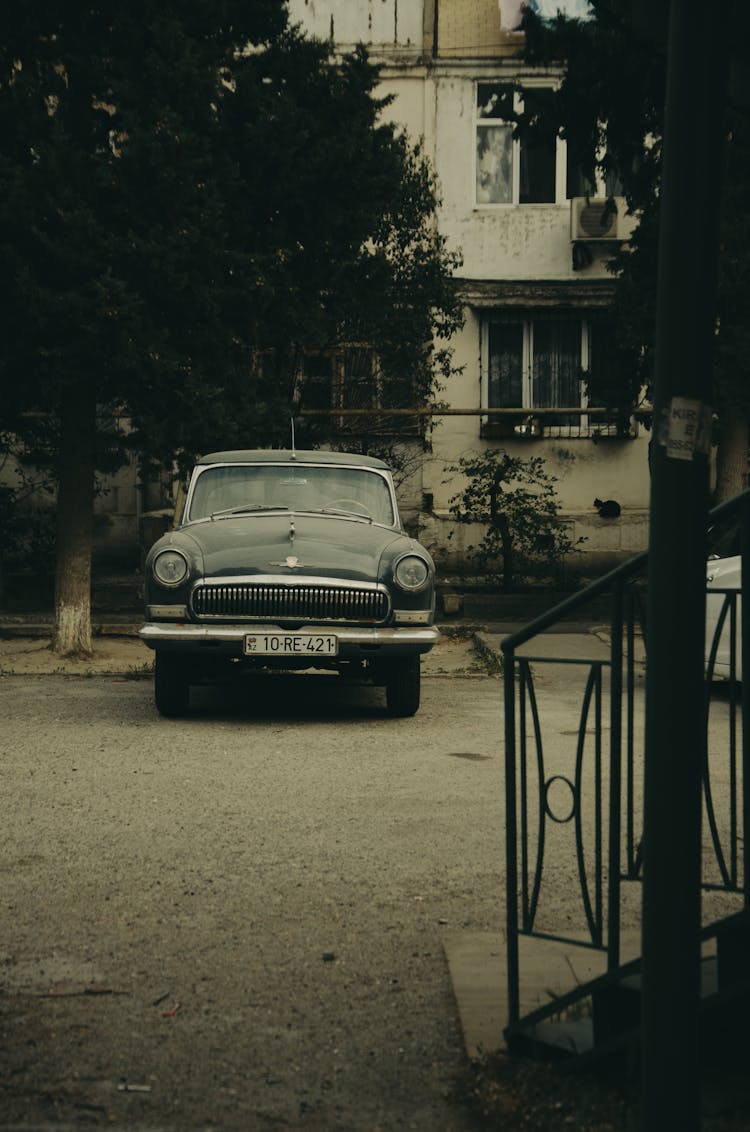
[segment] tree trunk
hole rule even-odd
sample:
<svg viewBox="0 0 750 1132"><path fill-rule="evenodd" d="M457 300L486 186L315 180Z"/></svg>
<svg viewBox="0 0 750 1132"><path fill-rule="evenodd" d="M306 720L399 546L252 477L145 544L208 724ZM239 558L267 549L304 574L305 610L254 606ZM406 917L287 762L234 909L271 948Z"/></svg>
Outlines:
<svg viewBox="0 0 750 1132"><path fill-rule="evenodd" d="M502 491L498 482L494 481L490 489L490 513L492 526L500 532L502 547L503 573L503 591L508 592L512 591L514 580L514 562L513 543L507 517L499 507L499 501Z"/></svg>
<svg viewBox="0 0 750 1132"><path fill-rule="evenodd" d="M725 410L722 414L720 436L717 457L716 503L722 502L736 495L747 486L748 456L748 414L742 409L735 406Z"/></svg>
<svg viewBox="0 0 750 1132"><path fill-rule="evenodd" d="M84 386L65 396L60 415L61 424L57 516L57 549L53 651L66 656L90 656L92 652L91 627L91 555L92 547L96 428L96 396L93 387Z"/></svg>

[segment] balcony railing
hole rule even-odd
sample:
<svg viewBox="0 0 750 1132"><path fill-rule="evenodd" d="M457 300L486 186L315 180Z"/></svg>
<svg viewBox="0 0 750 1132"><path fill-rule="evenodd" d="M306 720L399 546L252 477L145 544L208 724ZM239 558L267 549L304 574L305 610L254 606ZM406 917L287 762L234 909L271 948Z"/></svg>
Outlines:
<svg viewBox="0 0 750 1132"><path fill-rule="evenodd" d="M390 420L392 430L417 428L416 422L445 417L480 417L480 433L483 439L508 439L529 440L546 438L565 439L634 439L638 434L638 422L641 417L648 417L649 413L622 414L602 407L508 408L459 408L432 405L419 408L397 408L301 409L297 415L302 419L328 418L337 421L340 429L361 428L364 419L371 428L376 421L382 431Z"/></svg>

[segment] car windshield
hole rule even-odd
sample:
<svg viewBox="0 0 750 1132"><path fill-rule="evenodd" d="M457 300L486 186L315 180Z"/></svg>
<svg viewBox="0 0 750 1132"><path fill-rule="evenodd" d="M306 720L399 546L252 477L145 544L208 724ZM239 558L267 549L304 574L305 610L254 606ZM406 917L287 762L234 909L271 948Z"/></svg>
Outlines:
<svg viewBox="0 0 750 1132"><path fill-rule="evenodd" d="M382 475L369 469L326 465L313 466L257 464L210 466L200 471L195 481L187 520L194 521L229 512L246 510L250 512L274 509L355 514L385 525L394 525L394 515L388 483Z"/></svg>

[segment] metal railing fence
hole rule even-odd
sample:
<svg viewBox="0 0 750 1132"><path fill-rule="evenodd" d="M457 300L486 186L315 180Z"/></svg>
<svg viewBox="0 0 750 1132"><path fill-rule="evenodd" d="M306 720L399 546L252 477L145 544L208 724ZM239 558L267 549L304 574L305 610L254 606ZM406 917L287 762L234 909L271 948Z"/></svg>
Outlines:
<svg viewBox="0 0 750 1132"><path fill-rule="evenodd" d="M506 901L508 1026L518 1026L520 1019L519 939L526 935L604 952L609 974L621 967L621 884L642 877L643 668L647 646L646 601L646 552L630 560L503 640L506 839ZM750 603L742 603L738 590L715 588L710 592L724 598L712 641L707 644L706 691L706 740L702 791L707 831L704 889L739 894L750 909L750 733L750 680L737 683L742 672L750 672ZM551 665L566 665L572 689L576 679L581 688L570 773L550 769L541 715L537 673L549 673ZM587 607L604 594L611 595L608 657L551 657L533 648L543 634L573 616L585 620ZM547 844L551 831L570 830L569 850L575 858L579 920L559 927L547 925L540 915L540 894L552 868ZM714 669L720 641L728 642L730 673L722 703L722 719L726 718L726 749L709 756L708 734ZM738 522L742 563L750 562L750 489L710 512L711 525ZM724 811L719 815L713 781L718 773L723 781Z"/></svg>

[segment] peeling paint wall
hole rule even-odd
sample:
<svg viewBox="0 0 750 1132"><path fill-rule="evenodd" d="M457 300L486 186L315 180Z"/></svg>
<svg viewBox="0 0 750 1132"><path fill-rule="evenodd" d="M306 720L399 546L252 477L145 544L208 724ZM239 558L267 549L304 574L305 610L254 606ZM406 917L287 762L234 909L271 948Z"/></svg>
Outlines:
<svg viewBox="0 0 750 1132"><path fill-rule="evenodd" d="M424 7L422 0L289 0L290 19L294 23L301 23L310 34L322 39L331 39L342 49L361 42L376 48L380 45L409 48L421 53L424 39L423 11Z"/></svg>
<svg viewBox="0 0 750 1132"><path fill-rule="evenodd" d="M464 260L463 275L475 279L565 279L576 280L606 277L606 251L596 255L586 269L574 269L571 242L571 204L564 197L564 184L559 203L481 206L475 204L475 93L477 80L511 82L528 71L515 61L498 62L491 66L484 62L468 71L453 74L449 68L437 68L434 75L436 106L432 151L441 189L440 227L453 246L461 249ZM558 165L564 168L565 152L563 143L558 144Z"/></svg>

